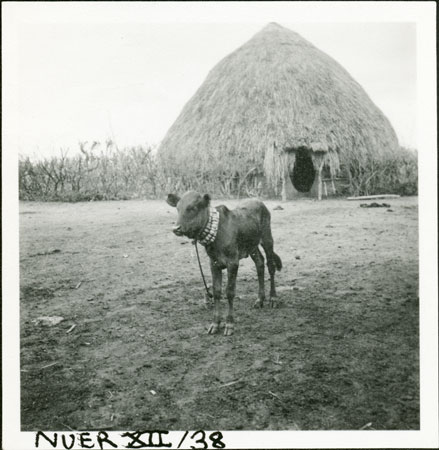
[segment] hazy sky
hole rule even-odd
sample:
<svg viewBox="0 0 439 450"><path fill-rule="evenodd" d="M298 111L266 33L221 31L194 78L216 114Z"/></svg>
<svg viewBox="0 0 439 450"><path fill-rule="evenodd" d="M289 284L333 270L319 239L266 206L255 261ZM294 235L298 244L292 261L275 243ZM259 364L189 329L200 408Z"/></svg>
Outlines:
<svg viewBox="0 0 439 450"><path fill-rule="evenodd" d="M160 14L149 5L105 4L29 4L25 4L17 15L9 37L14 55L10 62L16 86L17 128L13 143L21 154L55 155L61 147L76 151L79 141L114 139L119 146L159 143L185 104L204 80L209 70L222 58L244 43L269 22L274 21L297 32L342 64L363 87L375 103L392 122L401 144L416 148L416 24L408 22L393 23L387 22L376 23L362 22L360 13L357 20L331 21L327 23L311 23L297 20L294 9L285 2L282 10L273 8L274 14L250 16L240 9L231 20L212 11L203 15L168 14L182 9L155 5L167 11Z"/></svg>

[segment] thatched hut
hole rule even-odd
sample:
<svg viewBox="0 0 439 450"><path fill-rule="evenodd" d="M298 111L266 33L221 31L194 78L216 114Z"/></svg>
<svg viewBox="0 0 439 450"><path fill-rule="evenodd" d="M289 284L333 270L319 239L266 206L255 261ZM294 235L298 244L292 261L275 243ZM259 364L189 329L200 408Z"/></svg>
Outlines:
<svg viewBox="0 0 439 450"><path fill-rule="evenodd" d="M304 193L321 197L322 178L334 179L340 170L351 165L360 165L388 156L397 150L398 144L395 132L387 119L362 88L343 67L298 34L275 23L270 23L245 44L219 62L210 72L204 82L185 106L159 147L159 156L171 176L194 176L198 181L221 177L236 189L251 178L256 182L262 177L266 186L270 186L285 199Z"/></svg>

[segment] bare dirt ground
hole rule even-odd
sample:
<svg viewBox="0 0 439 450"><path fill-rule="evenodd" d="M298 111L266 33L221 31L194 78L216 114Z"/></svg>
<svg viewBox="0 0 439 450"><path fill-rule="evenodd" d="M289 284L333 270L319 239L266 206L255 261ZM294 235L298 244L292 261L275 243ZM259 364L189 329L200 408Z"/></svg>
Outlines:
<svg viewBox="0 0 439 450"><path fill-rule="evenodd" d="M22 430L223 429L294 429L313 430L358 429L369 423L372 429L419 429L418 290L418 218L417 197L383 201L391 204L391 208L360 208L360 203L343 200L281 202L269 201L276 252L282 257L284 268L277 276L279 303L277 308L251 309L257 294L257 275L251 258L241 261L237 287L235 335L229 337L205 334L212 313L204 308L204 291L191 242L170 233L177 213L163 201L96 202L72 204L20 203L21 374ZM42 316L63 316L61 323L51 326L35 320ZM202 264L209 273L207 258L202 250ZM213 201L233 207L237 201ZM280 203L284 210L273 210Z"/></svg>

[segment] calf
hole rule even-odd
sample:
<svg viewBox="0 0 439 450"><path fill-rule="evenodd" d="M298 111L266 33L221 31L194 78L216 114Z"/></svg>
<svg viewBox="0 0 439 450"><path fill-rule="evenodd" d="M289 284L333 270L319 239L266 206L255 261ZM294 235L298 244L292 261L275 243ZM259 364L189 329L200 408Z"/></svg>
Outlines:
<svg viewBox="0 0 439 450"><path fill-rule="evenodd" d="M233 210L229 210L224 204L214 208L210 207L210 197L207 193L203 196L194 191L189 191L181 197L170 193L167 198L167 204L177 208L178 214L178 219L173 231L177 236L185 236L201 243L204 247L209 257L213 283L214 311L213 321L208 329L208 333L212 334L218 331L220 323L220 303L222 284L222 269L227 269L227 285L226 294L228 301L228 311L224 332L225 336L233 334L234 325L233 310L233 302L235 294L236 280L240 259L250 256L255 263L259 282L259 295L254 307L262 307L265 299L264 276L264 258L258 246L261 243L266 255L268 271L270 275L270 302L272 307L276 295L274 279L276 269L281 271L282 265L280 257L273 251L273 241L270 224L270 213L265 205L259 200L249 200Z"/></svg>

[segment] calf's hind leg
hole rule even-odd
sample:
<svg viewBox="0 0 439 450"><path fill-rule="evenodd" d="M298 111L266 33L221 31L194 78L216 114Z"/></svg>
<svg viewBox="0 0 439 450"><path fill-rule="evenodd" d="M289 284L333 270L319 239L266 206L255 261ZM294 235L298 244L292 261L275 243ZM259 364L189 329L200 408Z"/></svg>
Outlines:
<svg viewBox="0 0 439 450"><path fill-rule="evenodd" d="M259 288L258 294L258 298L253 306L256 308L262 308L265 300L265 296L264 273L265 270L264 265L264 258L259 248L255 248L257 249L252 253L250 255L255 264L257 272Z"/></svg>
<svg viewBox="0 0 439 450"><path fill-rule="evenodd" d="M274 308L274 298L277 296L275 286L275 276L276 266L274 256L273 241L271 237L271 231L270 233L270 239L265 240L262 242L262 246L266 254L267 260L267 265L270 277L270 306Z"/></svg>

